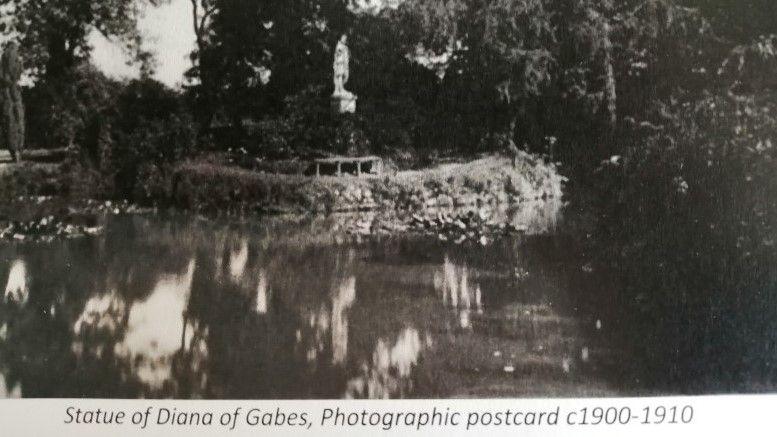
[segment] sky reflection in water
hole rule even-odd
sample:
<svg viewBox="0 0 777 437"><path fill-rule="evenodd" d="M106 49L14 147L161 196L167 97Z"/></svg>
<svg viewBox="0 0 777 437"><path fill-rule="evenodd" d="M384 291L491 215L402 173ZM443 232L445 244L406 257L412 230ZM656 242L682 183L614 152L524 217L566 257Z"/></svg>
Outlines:
<svg viewBox="0 0 777 437"><path fill-rule="evenodd" d="M344 228L341 216L294 222L270 219L258 224L210 223L196 220L126 217L110 221L103 236L46 245L13 245L0 247L0 283L6 284L0 315L0 396L55 397L302 398L370 398L529 395L555 392L593 394L609 393L608 383L585 365L596 358L568 296L569 271L573 269L553 252L564 248L546 237L529 237L502 241L490 247L464 247L420 237L380 238L358 242L333 230ZM30 382L42 372L49 373L51 384Z"/></svg>

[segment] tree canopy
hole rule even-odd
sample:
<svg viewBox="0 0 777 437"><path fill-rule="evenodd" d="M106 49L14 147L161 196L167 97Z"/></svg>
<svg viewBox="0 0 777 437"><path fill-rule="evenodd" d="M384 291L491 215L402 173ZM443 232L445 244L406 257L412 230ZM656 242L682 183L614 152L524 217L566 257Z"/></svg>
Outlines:
<svg viewBox="0 0 777 437"><path fill-rule="evenodd" d="M143 52L141 45L142 38L136 26L144 6L155 6L166 0L103 0L96 2L76 0L1 0L0 5L10 19L6 32L17 35L21 42L21 53L26 57L26 63L35 76L59 77L74 67L81 61L88 59L91 49L88 38L92 31L97 31L110 39L119 41L141 61L148 62L150 58L149 54Z"/></svg>

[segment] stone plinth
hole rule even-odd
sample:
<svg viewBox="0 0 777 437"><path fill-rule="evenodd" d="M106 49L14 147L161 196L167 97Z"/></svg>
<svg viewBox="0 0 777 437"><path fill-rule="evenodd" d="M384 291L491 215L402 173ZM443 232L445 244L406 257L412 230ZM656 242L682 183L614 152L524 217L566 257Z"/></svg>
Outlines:
<svg viewBox="0 0 777 437"><path fill-rule="evenodd" d="M353 94L336 94L331 96L331 107L334 114L356 113L357 96Z"/></svg>

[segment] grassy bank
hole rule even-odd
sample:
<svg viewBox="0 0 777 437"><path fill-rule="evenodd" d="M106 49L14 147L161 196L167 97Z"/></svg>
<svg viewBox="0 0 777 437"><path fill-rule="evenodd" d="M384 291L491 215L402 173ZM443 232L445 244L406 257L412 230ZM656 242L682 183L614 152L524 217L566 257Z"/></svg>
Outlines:
<svg viewBox="0 0 777 437"><path fill-rule="evenodd" d="M5 203L15 198L23 196L64 195L69 193L65 179L65 171L61 165L32 163L24 163L20 165L0 164L0 202Z"/></svg>
<svg viewBox="0 0 777 437"><path fill-rule="evenodd" d="M404 171L382 177L324 176L282 175L247 170L212 159L184 162L153 178L143 179L142 186L147 187L137 198L119 199L104 196L106 180L74 163L7 165L0 167L0 238L37 239L81 234L96 227L102 214L137 211L140 204L210 214L324 213L358 211L378 211L387 218L366 224L361 222L347 227L354 235L389 229L390 233L408 231L415 223L423 231L443 238L464 239L459 222L472 226L472 240L485 240L479 232L502 223L499 233L513 228L491 216L487 221L453 214L438 215L440 209L457 208L461 211L484 207L493 212L515 205L546 204L542 199L560 200L564 178L559 175L554 166L524 153L515 161L499 156L488 156L470 162L446 164L420 170Z"/></svg>
<svg viewBox="0 0 777 437"><path fill-rule="evenodd" d="M283 175L261 173L210 163L188 162L176 168L172 181L170 200L172 205L184 209L204 212L227 211L234 213L257 212L332 212L383 209L411 210L437 207L509 204L523 201L562 196L563 179L552 165L528 154L521 154L515 164L507 157L489 156L466 163L444 165L423 170L407 171L381 177L350 177Z"/></svg>

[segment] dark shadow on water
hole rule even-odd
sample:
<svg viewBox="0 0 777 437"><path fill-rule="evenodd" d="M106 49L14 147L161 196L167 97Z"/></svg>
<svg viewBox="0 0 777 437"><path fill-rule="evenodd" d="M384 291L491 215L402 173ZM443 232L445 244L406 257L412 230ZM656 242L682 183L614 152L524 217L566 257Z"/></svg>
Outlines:
<svg viewBox="0 0 777 437"><path fill-rule="evenodd" d="M18 397L333 398L556 396L622 395L652 390L651 380L630 385L625 351L608 331L618 309L605 292L596 293L573 239L563 235L519 236L501 239L486 247L476 244L457 245L422 236L380 236L358 240L340 232L347 217L212 222L182 217L133 217L111 218L103 236L45 244L0 245L0 284L6 284L0 319L0 397ZM652 366L650 355L629 358Z"/></svg>

